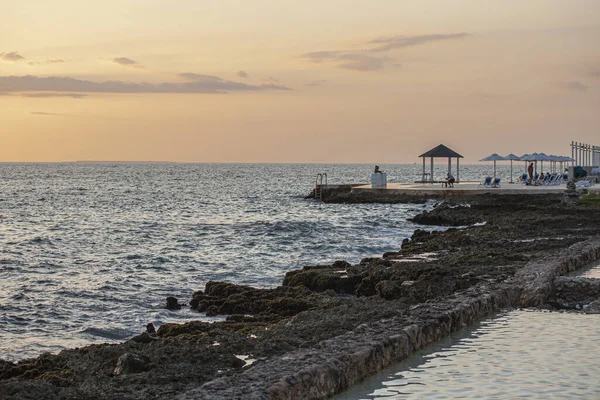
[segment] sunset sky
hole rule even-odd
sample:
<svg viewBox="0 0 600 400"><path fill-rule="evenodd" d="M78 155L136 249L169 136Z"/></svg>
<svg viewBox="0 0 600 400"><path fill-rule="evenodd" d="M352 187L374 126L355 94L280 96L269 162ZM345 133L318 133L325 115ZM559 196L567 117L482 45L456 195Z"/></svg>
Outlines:
<svg viewBox="0 0 600 400"><path fill-rule="evenodd" d="M92 2L77 0L0 0L0 161L145 160L199 162L261 162L419 163L418 155L442 142L463 155L467 164L490 154L543 152L570 156L570 140L600 145L600 0L369 0L303 0L217 0L107 0Z"/></svg>

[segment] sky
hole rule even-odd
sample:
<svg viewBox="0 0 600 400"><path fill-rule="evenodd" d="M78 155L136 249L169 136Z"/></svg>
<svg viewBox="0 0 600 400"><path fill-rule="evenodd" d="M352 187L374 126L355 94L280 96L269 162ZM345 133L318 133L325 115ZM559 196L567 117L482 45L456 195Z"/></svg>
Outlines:
<svg viewBox="0 0 600 400"><path fill-rule="evenodd" d="M542 152L569 156L571 140L600 146L600 1L594 0L351 0L259 0L249 1L217 0L104 0L96 3L77 0L0 0L0 162L103 160L201 162L420 163L419 155L442 142L464 156L468 164L495 152L500 154Z"/></svg>

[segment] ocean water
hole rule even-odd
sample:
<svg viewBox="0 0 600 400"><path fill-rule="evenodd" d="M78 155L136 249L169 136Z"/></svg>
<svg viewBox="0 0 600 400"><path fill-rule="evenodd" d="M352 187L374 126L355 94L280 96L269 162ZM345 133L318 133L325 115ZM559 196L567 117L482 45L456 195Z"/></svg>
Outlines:
<svg viewBox="0 0 600 400"><path fill-rule="evenodd" d="M285 272L305 266L327 263L340 259L355 263L362 258L398 249L403 239L409 237L416 227L406 219L421 211L424 205L357 205L327 204L303 199L313 186L317 173L326 172L330 183L368 183L373 165L178 164L170 163L77 163L17 164L0 164L0 358L12 361L91 343L122 341L144 330L149 321L156 325L206 317L190 310L172 311L163 309L166 296L174 296L184 303L209 280L222 280L261 287L272 287L281 283ZM420 178L422 164L382 165L390 181L411 181ZM491 172L491 165L463 165L460 179L478 179ZM498 176L509 176L509 165L498 166ZM443 176L447 165L436 165L436 174Z"/></svg>

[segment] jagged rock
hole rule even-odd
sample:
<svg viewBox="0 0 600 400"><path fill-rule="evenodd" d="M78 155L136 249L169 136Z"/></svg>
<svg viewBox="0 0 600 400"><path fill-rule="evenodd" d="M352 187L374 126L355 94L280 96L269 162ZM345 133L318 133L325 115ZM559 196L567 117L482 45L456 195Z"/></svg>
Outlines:
<svg viewBox="0 0 600 400"><path fill-rule="evenodd" d="M166 300L166 304L165 308L169 310L180 310L182 306L178 303L178 299L174 297L167 297Z"/></svg>
<svg viewBox="0 0 600 400"><path fill-rule="evenodd" d="M156 330L153 324L152 323L148 323L146 326L146 332L151 335L156 334Z"/></svg>
<svg viewBox="0 0 600 400"><path fill-rule="evenodd" d="M144 333L135 336L131 339L130 340L134 342L141 343L150 343L158 339L155 335L152 335L147 332L142 332Z"/></svg>
<svg viewBox="0 0 600 400"><path fill-rule="evenodd" d="M150 365L150 359L142 354L136 353L126 353L118 358L116 367L114 371L114 375L117 376L125 374L130 374L144 372L148 370Z"/></svg>

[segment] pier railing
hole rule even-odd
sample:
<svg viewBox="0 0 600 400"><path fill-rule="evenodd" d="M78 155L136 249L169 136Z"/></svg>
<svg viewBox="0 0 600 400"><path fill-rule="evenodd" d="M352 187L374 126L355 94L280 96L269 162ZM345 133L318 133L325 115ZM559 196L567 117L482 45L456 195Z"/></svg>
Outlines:
<svg viewBox="0 0 600 400"><path fill-rule="evenodd" d="M571 142L572 154L572 166L600 166L600 146L597 146L573 141Z"/></svg>

